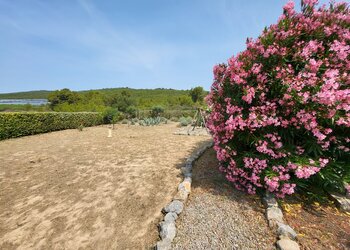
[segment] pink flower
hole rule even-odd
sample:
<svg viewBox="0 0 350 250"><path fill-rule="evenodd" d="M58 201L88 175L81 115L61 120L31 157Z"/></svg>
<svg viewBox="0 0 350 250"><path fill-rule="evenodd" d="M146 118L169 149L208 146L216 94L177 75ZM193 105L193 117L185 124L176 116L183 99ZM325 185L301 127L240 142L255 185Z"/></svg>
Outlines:
<svg viewBox="0 0 350 250"><path fill-rule="evenodd" d="M226 64L220 64L214 67L214 80L210 92L206 100L211 109L207 122L213 138L221 170L234 187L252 194L263 187L279 197L294 193L298 179L307 179L319 173L320 169L335 167L328 162L336 156L347 157L350 151L350 139L346 133L350 127L350 32L347 25L350 21L350 9L348 3L334 4L332 9L324 7L316 9L317 0L304 0L304 9L299 14L294 8L294 4L291 0L283 7L284 11L277 23L264 30L258 38L246 40L247 49L229 59ZM320 155L328 156L317 159L310 151L314 148L318 150ZM303 166L299 164L309 159Z"/></svg>
<svg viewBox="0 0 350 250"><path fill-rule="evenodd" d="M293 15L295 13L294 8L294 2L292 1L288 1L284 6L283 8L285 12L289 15Z"/></svg>
<svg viewBox="0 0 350 250"><path fill-rule="evenodd" d="M318 4L318 0L303 0L303 3L310 6L314 6L314 5Z"/></svg>

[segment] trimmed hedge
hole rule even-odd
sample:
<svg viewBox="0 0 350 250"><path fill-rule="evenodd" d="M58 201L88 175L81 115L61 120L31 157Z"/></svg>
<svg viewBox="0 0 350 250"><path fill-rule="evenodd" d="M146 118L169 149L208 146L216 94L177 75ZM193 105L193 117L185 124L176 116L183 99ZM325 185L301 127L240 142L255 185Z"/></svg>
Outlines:
<svg viewBox="0 0 350 250"><path fill-rule="evenodd" d="M60 130L69 129L73 129L78 128L81 124L85 127L93 126L98 125L103 123L103 119L101 113L93 112L77 112L73 113L53 112L18 112L16 113L0 113L0 140L28 135L32 135L42 133Z"/></svg>

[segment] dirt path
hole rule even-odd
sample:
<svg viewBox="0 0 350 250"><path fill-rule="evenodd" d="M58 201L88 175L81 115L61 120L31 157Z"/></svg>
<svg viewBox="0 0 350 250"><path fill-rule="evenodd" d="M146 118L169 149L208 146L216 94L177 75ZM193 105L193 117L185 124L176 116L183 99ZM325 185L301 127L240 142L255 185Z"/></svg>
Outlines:
<svg viewBox="0 0 350 250"><path fill-rule="evenodd" d="M176 129L174 124L152 127L146 127L119 125L113 132L113 138L107 138L107 127L86 128L82 133L77 130L68 130L8 140L0 142L0 249L143 249L152 245L157 239L157 223L161 215L161 208L170 201L181 178L179 167L183 164L185 159L196 147L201 145L209 137L180 136L172 134Z"/></svg>
<svg viewBox="0 0 350 250"><path fill-rule="evenodd" d="M253 249L251 250L275 249L274 244L276 240L275 234L270 230L264 217L265 210L258 196L251 196L233 189L230 184L218 170L218 163L214 149L210 149L205 152L194 165L193 172L192 192L183 212L177 222L177 235L174 240L173 249L199 250L204 249L229 249L242 250Z"/></svg>

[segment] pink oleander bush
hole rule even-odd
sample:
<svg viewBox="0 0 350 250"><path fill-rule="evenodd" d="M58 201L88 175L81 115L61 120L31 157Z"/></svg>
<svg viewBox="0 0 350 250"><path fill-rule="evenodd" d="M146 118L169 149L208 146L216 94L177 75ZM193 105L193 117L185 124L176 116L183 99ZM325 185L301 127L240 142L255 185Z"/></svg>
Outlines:
<svg viewBox="0 0 350 250"><path fill-rule="evenodd" d="M208 126L213 135L218 159L220 163L220 170L225 173L227 179L238 189L253 194L257 191L266 189L280 197L291 194L298 188L305 188L310 181L329 188L344 189L344 182L350 182L350 111L350 11L347 3L332 3L328 6L317 7L317 0L303 0L301 14L295 11L293 2L288 2L284 7L284 12L277 23L265 29L257 39L248 39L246 50L229 59L227 64L219 64L214 67L214 80L210 93L206 98L211 110Z"/></svg>

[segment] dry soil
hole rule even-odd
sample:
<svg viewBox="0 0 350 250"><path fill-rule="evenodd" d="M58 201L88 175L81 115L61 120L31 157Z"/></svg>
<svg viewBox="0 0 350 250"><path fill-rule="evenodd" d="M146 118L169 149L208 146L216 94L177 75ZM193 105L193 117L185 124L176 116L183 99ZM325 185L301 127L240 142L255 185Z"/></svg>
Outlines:
<svg viewBox="0 0 350 250"><path fill-rule="evenodd" d="M0 148L0 249L143 249L152 246L157 240L157 224L161 216L161 209L169 202L176 191L177 184L181 181L180 168L188 155L210 137L204 136L188 136L172 135L176 130L175 123L161 126L149 127L118 125L113 132L113 138L107 138L108 128L103 126L86 128L81 132L77 130L68 130L1 141Z"/></svg>

